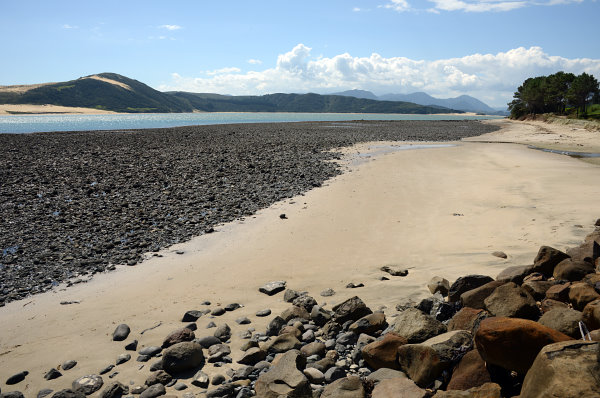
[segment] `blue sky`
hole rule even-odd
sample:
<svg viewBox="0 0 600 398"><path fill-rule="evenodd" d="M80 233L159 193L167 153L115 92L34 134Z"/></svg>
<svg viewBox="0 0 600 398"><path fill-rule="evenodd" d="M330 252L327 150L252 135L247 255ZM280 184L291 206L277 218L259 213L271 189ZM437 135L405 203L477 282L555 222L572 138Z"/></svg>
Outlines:
<svg viewBox="0 0 600 398"><path fill-rule="evenodd" d="M502 106L512 97L512 93L526 77L563 70L579 73L586 71L600 79L600 0L424 0L216 1L54 1L0 0L0 26L3 60L0 64L0 85L25 84L68 80L100 72L116 72L143 82L157 89L236 94L262 94L276 92L314 92L325 93L354 88L370 90L378 94L424 91L439 98L467 94L473 95L493 106Z"/></svg>

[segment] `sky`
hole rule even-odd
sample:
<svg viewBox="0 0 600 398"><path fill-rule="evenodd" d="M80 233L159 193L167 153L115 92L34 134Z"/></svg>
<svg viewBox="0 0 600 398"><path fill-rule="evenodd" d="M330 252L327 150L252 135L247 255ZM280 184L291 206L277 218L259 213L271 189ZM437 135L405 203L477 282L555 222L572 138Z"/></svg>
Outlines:
<svg viewBox="0 0 600 398"><path fill-rule="evenodd" d="M368 90L376 94L424 92L439 98L471 95L494 107L504 107L520 84L528 77L551 74L561 70L579 74L586 71L600 80L600 0L303 0L137 1L131 0L111 1L60 1L0 0L0 31L1 43L0 85L29 84L72 80L80 77L103 72L120 73L162 91L175 90L240 95L259 95L278 92L295 93L315 92L323 94L352 89Z"/></svg>

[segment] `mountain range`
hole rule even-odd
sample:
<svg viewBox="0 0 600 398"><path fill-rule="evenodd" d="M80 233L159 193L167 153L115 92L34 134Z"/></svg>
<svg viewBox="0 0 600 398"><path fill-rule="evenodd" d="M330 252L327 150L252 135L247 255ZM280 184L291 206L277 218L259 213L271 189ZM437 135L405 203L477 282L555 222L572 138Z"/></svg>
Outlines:
<svg viewBox="0 0 600 398"><path fill-rule="evenodd" d="M417 92L409 94L389 94L378 96L369 91L361 90L349 90L347 91L332 93L332 95L340 95L373 100L388 101L404 101L426 106L439 106L463 111L496 115L508 115L508 112L492 108L483 102L471 96L463 95L453 98L442 99L433 97L426 93L422 92Z"/></svg>
<svg viewBox="0 0 600 398"><path fill-rule="evenodd" d="M157 113L186 112L308 112L331 113L392 113L415 114L450 113L464 113L462 108L451 105L458 102L448 102L427 104L415 102L429 102L414 95L405 96L395 95L377 97L372 93L364 91L354 90L329 95L311 94L271 94L259 96L233 96L207 93L173 92L162 92L154 89L141 82L115 73L100 73L65 82L40 84L25 86L0 86L0 104L47 104L74 107L82 107L132 113L148 112ZM481 102L477 111L489 112L493 110ZM463 103L472 103L479 100L462 95ZM431 98L423 93L414 93Z"/></svg>

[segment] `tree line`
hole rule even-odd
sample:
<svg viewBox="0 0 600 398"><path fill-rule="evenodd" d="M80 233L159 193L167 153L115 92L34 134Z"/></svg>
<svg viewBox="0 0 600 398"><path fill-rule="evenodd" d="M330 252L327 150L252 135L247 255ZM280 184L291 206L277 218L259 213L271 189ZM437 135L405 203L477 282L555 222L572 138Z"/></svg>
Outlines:
<svg viewBox="0 0 600 398"><path fill-rule="evenodd" d="M600 104L600 96L599 83L595 77L585 72L577 76L573 74L560 71L548 76L540 76L526 79L514 94L514 99L508 105L512 118L518 118L528 115L547 113L553 113L561 115L574 114L578 117L586 117L589 104Z"/></svg>

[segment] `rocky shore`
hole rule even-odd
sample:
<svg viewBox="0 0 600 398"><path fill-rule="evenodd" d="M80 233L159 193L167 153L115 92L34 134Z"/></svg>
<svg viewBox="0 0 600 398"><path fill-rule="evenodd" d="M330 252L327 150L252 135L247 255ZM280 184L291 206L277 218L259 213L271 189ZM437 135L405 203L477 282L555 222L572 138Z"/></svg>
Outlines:
<svg viewBox="0 0 600 398"><path fill-rule="evenodd" d="M450 141L494 131L496 127L471 121L427 121L375 122L358 121L354 122L337 122L205 126L119 132L88 132L0 135L0 305L48 290L62 282L75 283L85 276L112 269L119 264L135 265L148 254L198 235L213 232L216 225L245 217L282 199L295 196L320 185L326 180L340 173L339 165L330 161L340 158L334 149L356 143L381 140L424 141Z"/></svg>
<svg viewBox="0 0 600 398"><path fill-rule="evenodd" d="M145 398L164 396L201 397L329 397L350 398L433 397L437 398L482 397L596 397L600 395L600 228L600 218L595 229L582 244L564 251L543 245L530 265L509 267L494 278L487 275L464 275L451 283L442 277L433 277L427 286L432 295L418 303L392 303L385 309L372 309L356 295L328 308L306 293L290 288L285 281L268 282L258 290L262 293L290 304L282 313L275 315L268 308L253 314L245 312L243 303L220 305L204 302L177 317L182 327L164 336L163 340L140 345L138 341L145 331L131 330L127 324L118 325L112 333L113 344L122 345L122 354L115 359L106 358L106 366L97 373L74 378L77 361L69 360L57 366L49 364L46 375L30 375L27 370L18 369L4 382L12 391L0 394L2 398L20 398L24 395L17 389L33 377L65 381L63 390L41 389L37 398L138 396ZM144 374L145 382L141 385L120 378L120 373L129 366ZM228 313L234 315L236 325L247 325L245 332L233 334L231 326L219 319ZM387 278L405 278L407 271L383 266L380 272ZM251 324L263 317L271 317L266 330L256 330ZM231 349L234 340L243 340L240 351ZM337 293L327 289L321 293L323 299ZM202 330L198 324L206 318L212 319ZM348 284L347 289L361 289L359 284Z"/></svg>

